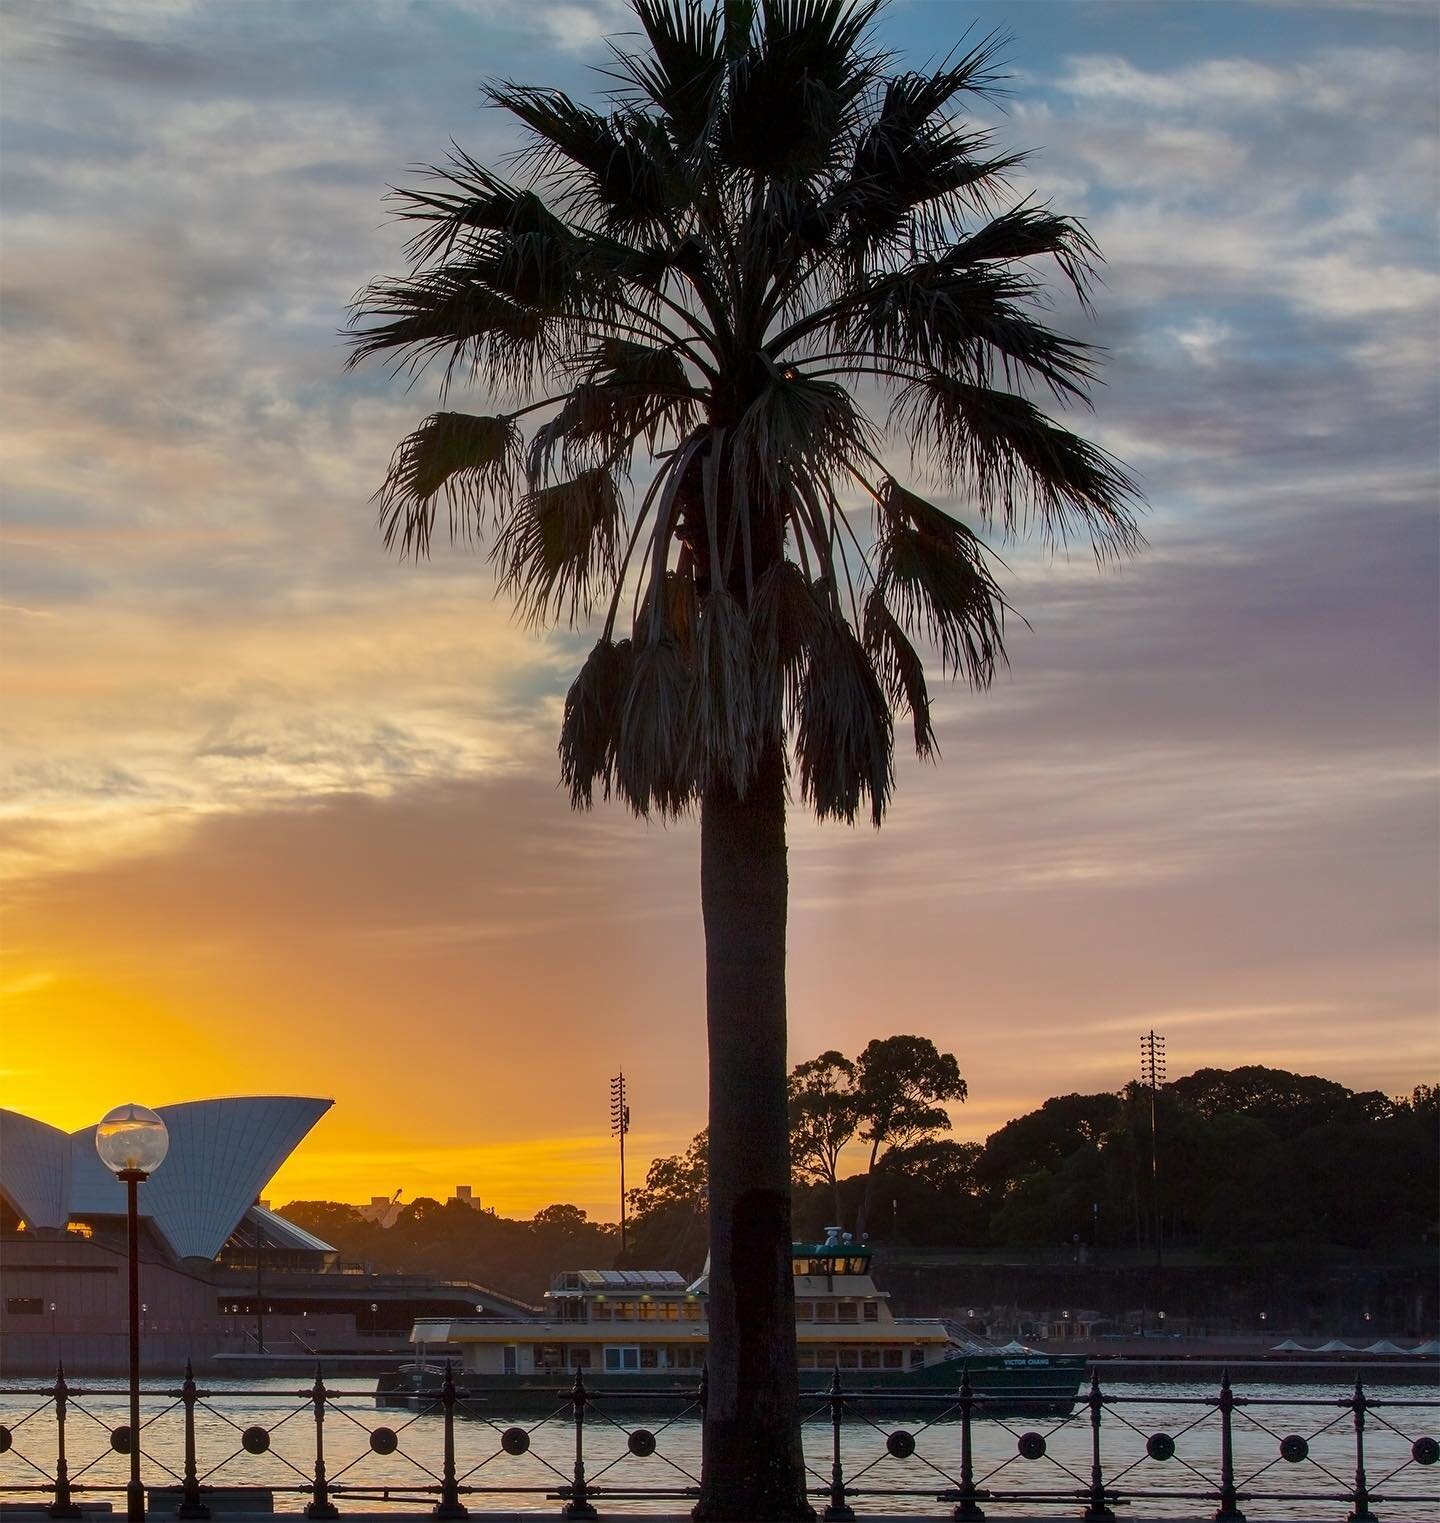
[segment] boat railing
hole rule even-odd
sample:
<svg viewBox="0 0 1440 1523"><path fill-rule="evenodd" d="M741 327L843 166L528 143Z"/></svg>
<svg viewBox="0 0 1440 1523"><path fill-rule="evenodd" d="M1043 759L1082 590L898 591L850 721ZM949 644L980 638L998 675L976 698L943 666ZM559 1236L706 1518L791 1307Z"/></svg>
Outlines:
<svg viewBox="0 0 1440 1523"><path fill-rule="evenodd" d="M1232 1523L1305 1504L1305 1516L1370 1523L1379 1515L1412 1520L1436 1516L1437 1400L1371 1395L1359 1379L1344 1392L1306 1397L1235 1388L1226 1376L1206 1395L1127 1394L1092 1379L1068 1410L1056 1411L1055 1397L976 1391L963 1370L952 1390L932 1392L845 1388L838 1370L828 1390L802 1396L808 1488L827 1523L849 1523L857 1503L868 1514L914 1514L922 1503L942 1504L956 1520L983 1520L986 1506L1044 1505L1087 1520L1113 1519L1116 1508L1142 1502L1151 1513ZM181 1382L142 1388L141 1465L152 1503L182 1518L209 1518L209 1499L295 1495L311 1519L337 1518L340 1506L414 1505L441 1519L557 1509L566 1520L633 1515L663 1499L694 1499L699 1490L699 1433L707 1387L644 1392L645 1422L635 1422L636 1392L586 1381L584 1372L539 1393L550 1406L521 1422L494 1390L470 1392L448 1362L437 1389L414 1392L401 1415L375 1406L375 1390L328 1384L319 1365L309 1386L215 1391L199 1384L188 1366ZM0 1386L0 1501L37 1498L52 1518L80 1518L84 1501L124 1493L131 1441L125 1387L70 1385L61 1370L52 1383Z"/></svg>

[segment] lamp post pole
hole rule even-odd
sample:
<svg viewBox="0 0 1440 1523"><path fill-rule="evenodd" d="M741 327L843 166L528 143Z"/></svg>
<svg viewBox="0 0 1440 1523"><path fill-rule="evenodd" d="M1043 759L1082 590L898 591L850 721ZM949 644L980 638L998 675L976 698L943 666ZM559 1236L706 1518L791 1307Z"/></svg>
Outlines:
<svg viewBox="0 0 1440 1523"><path fill-rule="evenodd" d="M138 1169L124 1169L116 1176L126 1184L127 1199L129 1362L129 1453L130 1475L127 1487L127 1521L137 1523L145 1518L145 1499L140 1474L140 1317L138 1235L138 1186L148 1178L148 1174Z"/></svg>
<svg viewBox="0 0 1440 1523"><path fill-rule="evenodd" d="M96 1150L103 1164L125 1185L127 1214L129 1350L129 1480L126 1490L128 1523L142 1523L145 1518L145 1495L141 1478L140 1341L138 1186L158 1168L167 1154L169 1142L166 1124L156 1113L132 1102L112 1109L96 1126Z"/></svg>

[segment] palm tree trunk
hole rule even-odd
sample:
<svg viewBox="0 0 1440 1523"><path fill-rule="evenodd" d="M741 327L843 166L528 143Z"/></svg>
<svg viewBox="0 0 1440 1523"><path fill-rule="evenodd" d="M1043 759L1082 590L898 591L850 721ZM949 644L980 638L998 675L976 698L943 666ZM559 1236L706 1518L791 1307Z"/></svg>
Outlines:
<svg viewBox="0 0 1440 1523"><path fill-rule="evenodd" d="M743 800L728 785L713 785L702 798L701 891L706 940L709 1053L709 1226L710 1240L708 1389L700 1498L693 1512L697 1521L810 1519L800 1442L791 1238L786 1042L785 957L787 890L783 756L776 745L763 756L756 778Z"/></svg>

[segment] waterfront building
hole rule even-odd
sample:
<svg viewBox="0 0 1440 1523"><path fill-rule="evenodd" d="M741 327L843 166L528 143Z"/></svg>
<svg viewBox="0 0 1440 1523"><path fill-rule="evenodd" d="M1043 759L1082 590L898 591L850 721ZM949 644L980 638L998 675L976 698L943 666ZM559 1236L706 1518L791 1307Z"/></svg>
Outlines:
<svg viewBox="0 0 1440 1523"><path fill-rule="evenodd" d="M258 1096L202 1100L156 1108L172 1138L166 1162L139 1192L143 1347L148 1367L175 1373L188 1357L218 1373L226 1360L243 1365L263 1356L267 1364L313 1364L316 1355L386 1360L385 1350L400 1346L417 1316L528 1316L534 1309L473 1282L439 1282L425 1276L373 1275L260 1201L264 1187L334 1102L314 1097ZM0 1109L0 1375L52 1374L59 1358L73 1375L117 1374L126 1368L125 1191L96 1155L93 1126L70 1134L16 1112Z"/></svg>

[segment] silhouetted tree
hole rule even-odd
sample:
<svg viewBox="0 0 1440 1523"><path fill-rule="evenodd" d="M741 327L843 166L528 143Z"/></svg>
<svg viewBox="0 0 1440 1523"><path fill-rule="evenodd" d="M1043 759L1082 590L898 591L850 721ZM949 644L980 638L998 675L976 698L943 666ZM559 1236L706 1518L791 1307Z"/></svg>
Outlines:
<svg viewBox="0 0 1440 1523"><path fill-rule="evenodd" d="M794 1067L789 1079L791 1164L798 1178L826 1183L831 1193L833 1225L843 1225L839 1185L839 1167L842 1151L854 1138L860 1122L856 1084L856 1065L834 1049Z"/></svg>
<svg viewBox="0 0 1440 1523"><path fill-rule="evenodd" d="M931 1039L910 1035L898 1035L869 1042L857 1061L856 1098L862 1140L870 1144L865 1187L854 1231L862 1237L867 1227L877 1172L889 1153L902 1152L952 1125L944 1102L965 1100L968 1090L954 1055L938 1051Z"/></svg>

